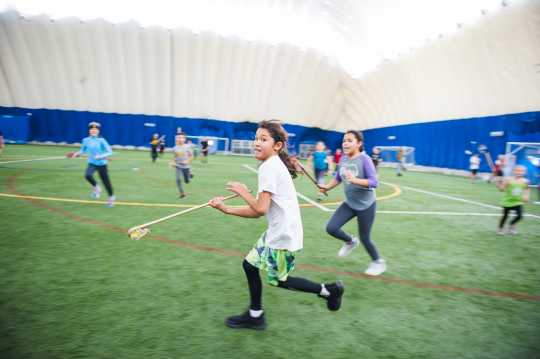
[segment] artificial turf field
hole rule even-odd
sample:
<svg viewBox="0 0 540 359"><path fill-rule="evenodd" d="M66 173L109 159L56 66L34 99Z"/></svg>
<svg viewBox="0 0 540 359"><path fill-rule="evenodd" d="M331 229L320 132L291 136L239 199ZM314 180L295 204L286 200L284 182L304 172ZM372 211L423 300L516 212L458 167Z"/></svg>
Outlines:
<svg viewBox="0 0 540 359"><path fill-rule="evenodd" d="M341 278L347 287L340 312L329 312L321 298L263 285L263 301L269 326L265 332L228 329L223 322L225 317L245 310L248 303L247 286L241 266L242 259L266 227L266 219L231 218L209 207L155 226L146 240L130 241L125 233L129 227L181 210L185 206L203 203L215 195L226 194L223 188L228 180L242 181L256 191L256 175L242 165L258 166L254 158L213 156L207 164L193 162L194 181L187 185L188 198L178 199L173 170L166 166L171 154L152 165L149 153L117 151L108 167L119 204L111 209L90 199L90 186L83 178L86 159L34 161L0 164L0 358L443 358L540 358L540 205L526 204L524 212L538 217L525 217L516 236L496 236L500 194L491 183L470 183L468 179L434 174L408 172L397 178L391 169L381 168L378 209L372 236L389 269L382 277L371 279L362 274L370 260L361 246L345 259L336 258L340 243L325 233L325 225L332 213L316 207L302 207L305 249L297 256L295 275L326 282ZM63 147L10 145L0 156L0 162L62 155L69 150ZM313 200L317 193L306 178L294 180L298 191ZM321 205L331 210L344 197L340 186ZM355 222L350 222L345 228L356 233ZM79 199L82 203L50 199Z"/></svg>

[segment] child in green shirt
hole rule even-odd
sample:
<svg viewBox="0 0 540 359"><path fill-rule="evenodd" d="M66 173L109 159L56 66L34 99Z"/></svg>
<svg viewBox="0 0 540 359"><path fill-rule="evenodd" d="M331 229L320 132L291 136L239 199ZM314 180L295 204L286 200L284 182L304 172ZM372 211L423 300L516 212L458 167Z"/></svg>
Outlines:
<svg viewBox="0 0 540 359"><path fill-rule="evenodd" d="M505 234L503 228L510 211L516 211L516 216L510 223L508 232L511 234L516 234L516 224L522 217L522 210L524 202L528 202L530 192L528 186L528 181L524 176L526 172L526 167L518 165L514 169L514 176L510 177L499 183L497 185L500 191L504 192L501 204L503 208L503 215L499 223L498 234L503 235Z"/></svg>

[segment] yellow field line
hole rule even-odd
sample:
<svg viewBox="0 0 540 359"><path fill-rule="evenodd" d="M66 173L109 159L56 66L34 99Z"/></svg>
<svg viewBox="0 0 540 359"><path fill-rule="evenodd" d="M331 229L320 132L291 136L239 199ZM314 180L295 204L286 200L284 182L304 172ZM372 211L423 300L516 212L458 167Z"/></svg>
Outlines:
<svg viewBox="0 0 540 359"><path fill-rule="evenodd" d="M106 201L77 199L53 197L48 197L24 195L5 193L0 193L0 197L15 198L30 199L63 202L89 204L97 204L102 205L107 203ZM195 206L195 204L183 204L161 203L128 202L124 201L116 201L114 205L149 207L176 208L187 208ZM401 190L398 186L391 184L387 184L394 188L394 192L385 196L376 199L379 201L395 197L401 194ZM321 203L327 205L334 205L341 204L342 200L338 202ZM301 204L300 207L307 208L314 207L312 204ZM234 205L230 207L243 207L245 206Z"/></svg>

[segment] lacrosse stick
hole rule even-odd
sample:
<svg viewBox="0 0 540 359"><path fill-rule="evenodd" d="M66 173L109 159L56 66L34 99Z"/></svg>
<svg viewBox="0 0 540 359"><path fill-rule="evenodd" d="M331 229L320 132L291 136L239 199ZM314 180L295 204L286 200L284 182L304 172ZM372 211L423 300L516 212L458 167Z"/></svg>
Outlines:
<svg viewBox="0 0 540 359"><path fill-rule="evenodd" d="M478 147L479 152L483 154L485 154L484 155L489 166L492 172L494 172L495 168L494 163L486 145L482 144L479 144Z"/></svg>
<svg viewBox="0 0 540 359"><path fill-rule="evenodd" d="M308 173L302 164L298 161L296 163L300 168L303 173L311 180L318 189L320 189L319 185L315 179ZM329 195L325 192L323 192L325 196L327 196Z"/></svg>
<svg viewBox="0 0 540 359"><path fill-rule="evenodd" d="M147 223L130 228L127 233L129 237L133 240L139 240L147 234L151 232L148 227L162 222L193 211L209 206L209 202L203 204L192 207L179 212L174 213ZM237 194L233 194L223 198L224 201L230 199L234 198L238 196Z"/></svg>

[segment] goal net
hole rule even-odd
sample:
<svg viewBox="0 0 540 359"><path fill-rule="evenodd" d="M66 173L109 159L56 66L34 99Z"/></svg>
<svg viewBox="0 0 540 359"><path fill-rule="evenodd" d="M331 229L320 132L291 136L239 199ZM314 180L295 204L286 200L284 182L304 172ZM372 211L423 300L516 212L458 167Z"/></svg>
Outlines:
<svg viewBox="0 0 540 359"><path fill-rule="evenodd" d="M512 142L507 142L506 147L506 152L502 160L504 161L503 166L503 171L505 176L510 176L515 166L520 165L525 167L527 171L526 174L527 179L530 181L530 185L538 185L540 182L540 143Z"/></svg>
<svg viewBox="0 0 540 359"><path fill-rule="evenodd" d="M187 142L191 141L200 154L201 148L201 140L202 142L205 138L208 142L209 154L229 154L229 139L220 137L208 136L186 136L186 140Z"/></svg>
<svg viewBox="0 0 540 359"><path fill-rule="evenodd" d="M402 158L401 163L407 166L411 166L415 164L415 148L408 146L376 146L380 151L381 158L383 164L386 163L396 164L400 161L398 160L400 151L401 150L402 154Z"/></svg>
<svg viewBox="0 0 540 359"><path fill-rule="evenodd" d="M231 143L231 154L236 155L242 155L249 156L254 154L253 147L254 141L252 140L247 140L233 139Z"/></svg>

